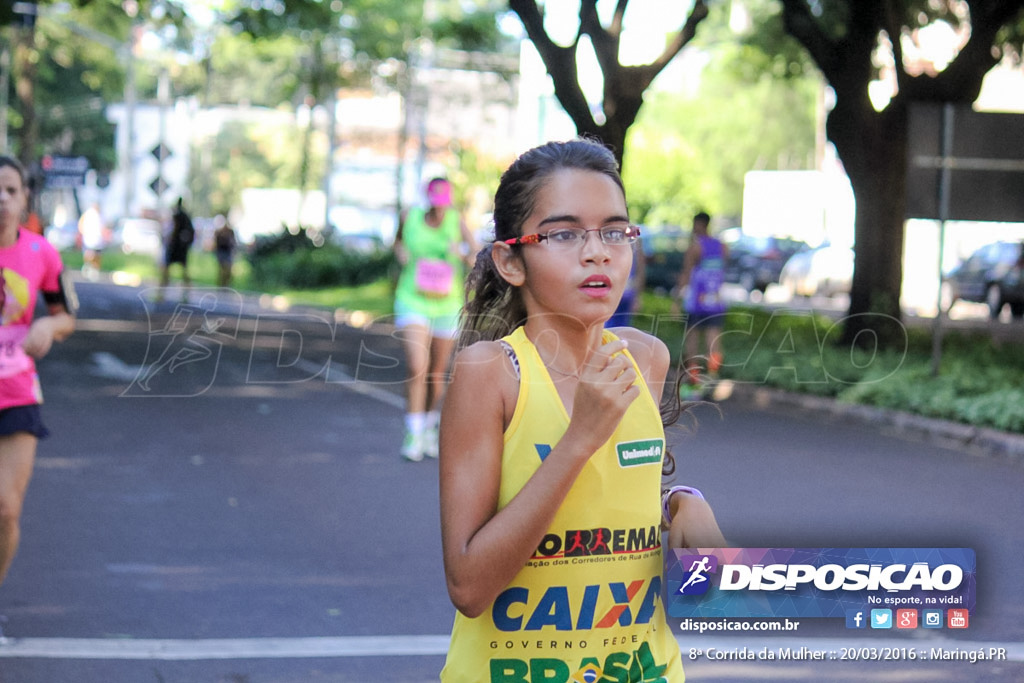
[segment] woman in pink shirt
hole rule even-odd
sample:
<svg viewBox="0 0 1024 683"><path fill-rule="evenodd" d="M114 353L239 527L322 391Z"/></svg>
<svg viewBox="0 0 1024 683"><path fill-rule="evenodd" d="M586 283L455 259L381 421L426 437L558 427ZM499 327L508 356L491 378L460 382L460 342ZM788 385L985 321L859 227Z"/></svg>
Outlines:
<svg viewBox="0 0 1024 683"><path fill-rule="evenodd" d="M33 467L37 441L48 433L41 420L40 405L42 397L34 360L46 355L54 341L61 341L73 332L75 324L72 304L74 297L63 286L63 268L59 254L44 238L25 229L23 224L27 216L27 189L24 169L18 161L8 156L0 156L0 584L4 578L18 546L20 512ZM34 321L35 301L41 291L50 314Z"/></svg>

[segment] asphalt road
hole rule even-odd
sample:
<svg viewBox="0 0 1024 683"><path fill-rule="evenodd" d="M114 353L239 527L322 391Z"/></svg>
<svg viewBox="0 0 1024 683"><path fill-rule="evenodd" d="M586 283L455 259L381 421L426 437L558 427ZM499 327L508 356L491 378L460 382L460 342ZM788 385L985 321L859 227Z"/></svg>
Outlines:
<svg viewBox="0 0 1024 683"><path fill-rule="evenodd" d="M225 290L196 291L188 306L152 302L151 291L84 283L78 289L83 304L78 333L51 353L40 365L52 437L41 443L24 515L22 547L0 596L8 643L0 646L0 683L437 681L453 613L444 588L439 545L436 462L406 463L398 458L402 423L401 352L386 323L366 332L335 321L328 312L274 311ZM689 681L1024 681L1024 531L1024 467L913 441L860 423L755 405L738 398L696 410L697 429L673 435L681 480L704 488L732 545L752 547L972 547L978 555L978 605L969 629L955 634L850 632L839 620L815 620L783 638L680 635ZM963 650L993 646L1008 649L1006 661L749 661L741 653L803 646L829 653L859 646ZM708 648L736 658L709 659Z"/></svg>

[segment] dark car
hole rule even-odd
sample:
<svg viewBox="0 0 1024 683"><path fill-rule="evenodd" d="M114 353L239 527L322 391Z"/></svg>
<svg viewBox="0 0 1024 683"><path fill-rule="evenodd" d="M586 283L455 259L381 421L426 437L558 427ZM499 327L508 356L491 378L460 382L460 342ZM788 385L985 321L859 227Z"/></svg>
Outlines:
<svg viewBox="0 0 1024 683"><path fill-rule="evenodd" d="M689 243L689 231L684 232L679 226L667 226L653 227L641 226L641 246L645 260L645 288L660 293L670 292L676 285L683 263L685 253Z"/></svg>
<svg viewBox="0 0 1024 683"><path fill-rule="evenodd" d="M730 251L725 266L724 281L739 284L748 292L757 290L763 293L770 284L779 282L780 274L784 265L793 255L810 248L805 242L786 237L768 236L756 236L737 233L726 235L732 230L723 232L723 240Z"/></svg>
<svg viewBox="0 0 1024 683"><path fill-rule="evenodd" d="M1021 274L1024 263L1024 242L1007 242L1003 241L982 246L946 276L944 287L944 304L952 305L958 300L986 303L992 318L998 318L1004 307L1009 306L1013 318L1024 318L1024 279Z"/></svg>

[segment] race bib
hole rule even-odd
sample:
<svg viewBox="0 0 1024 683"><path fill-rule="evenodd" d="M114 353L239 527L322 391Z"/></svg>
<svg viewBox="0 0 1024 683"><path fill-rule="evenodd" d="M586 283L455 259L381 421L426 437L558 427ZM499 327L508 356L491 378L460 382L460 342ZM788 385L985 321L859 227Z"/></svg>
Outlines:
<svg viewBox="0 0 1024 683"><path fill-rule="evenodd" d="M421 260L416 263L415 276L415 283L419 292L427 296L440 298L448 295L451 291L454 279L454 267L448 262L441 260Z"/></svg>
<svg viewBox="0 0 1024 683"><path fill-rule="evenodd" d="M22 346L22 342L28 334L29 326L25 325L9 325L0 327L0 378L8 378L30 369L32 365L31 358L27 355Z"/></svg>

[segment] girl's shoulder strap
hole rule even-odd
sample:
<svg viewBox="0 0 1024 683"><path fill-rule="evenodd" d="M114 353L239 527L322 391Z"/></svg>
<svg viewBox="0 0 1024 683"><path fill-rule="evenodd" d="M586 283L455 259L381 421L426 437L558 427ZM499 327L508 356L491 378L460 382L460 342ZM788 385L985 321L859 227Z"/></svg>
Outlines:
<svg viewBox="0 0 1024 683"><path fill-rule="evenodd" d="M515 376L518 381L521 377L521 371L517 354L511 344L505 339L499 339L498 343L502 348L508 357L512 364Z"/></svg>

